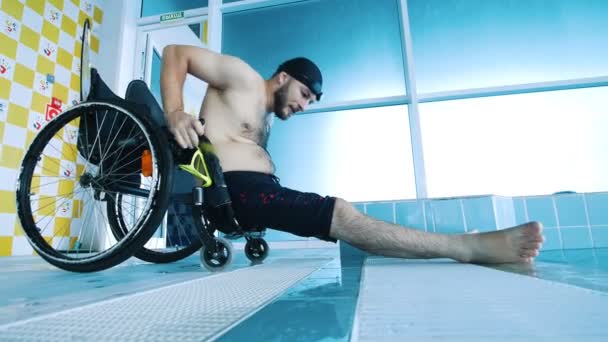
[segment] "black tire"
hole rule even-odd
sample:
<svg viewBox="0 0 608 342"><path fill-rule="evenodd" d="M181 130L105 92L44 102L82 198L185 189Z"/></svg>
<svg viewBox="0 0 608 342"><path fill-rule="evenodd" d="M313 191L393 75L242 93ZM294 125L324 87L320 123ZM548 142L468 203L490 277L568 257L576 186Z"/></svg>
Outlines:
<svg viewBox="0 0 608 342"><path fill-rule="evenodd" d="M146 243L162 220L168 204L173 175L172 171L173 165L172 158L163 134L147 115L126 109L119 104L94 102L89 102L74 106L48 123L34 139L22 162L16 192L17 211L22 227L35 251L48 262L65 270L79 272L91 272L110 268L129 258ZM99 216L103 219L104 200L121 192L138 194L145 200L144 210L133 225L133 229L116 241L108 234L99 238L97 229L91 234L90 243L86 230L90 226L85 221L91 216ZM50 222L55 221L58 213L57 207L71 201L73 209L68 229L78 231L77 241L71 235L65 242L65 231L57 233L57 222L50 238L47 230ZM124 181L123 172L141 172L141 160L134 159L142 149L148 149L151 155L152 175L146 178L140 177L140 183L133 185ZM52 157L58 153L62 156L68 155L74 162L75 172L70 173L62 169L61 159ZM46 194L48 185L58 183L57 189L66 188L72 191L50 196ZM56 164L57 173L50 172L47 166ZM117 132L111 131L115 125L120 128ZM102 225L101 234L108 230ZM91 225L96 227L97 218ZM81 162L85 164L79 169Z"/></svg>
<svg viewBox="0 0 608 342"><path fill-rule="evenodd" d="M268 244L264 239L260 238L250 238L246 243L244 249L245 254L248 259L253 262L260 262L267 258L269 252L269 248Z"/></svg>
<svg viewBox="0 0 608 342"><path fill-rule="evenodd" d="M231 263L233 256L233 248L231 242L223 238L215 238L214 241L217 244L218 250L216 254L211 253L207 246L202 246L200 253L200 257L201 265L208 270L212 272L218 272L223 270Z"/></svg>
<svg viewBox="0 0 608 342"><path fill-rule="evenodd" d="M168 206L167 213L175 217L175 221L172 225L173 234L166 234L163 245L156 248L151 238L146 245L136 252L134 255L141 260L154 263L168 263L177 261L186 258L201 248L202 244L195 227L187 222L188 219L192 220L192 215L186 215L185 219L183 215L179 215L175 207L180 204L172 201ZM126 207L125 202L128 202L123 194L118 194L111 199L107 201L107 206L108 218L112 232L116 239L122 239L129 230L129 225L125 219L125 210L128 213L139 209Z"/></svg>

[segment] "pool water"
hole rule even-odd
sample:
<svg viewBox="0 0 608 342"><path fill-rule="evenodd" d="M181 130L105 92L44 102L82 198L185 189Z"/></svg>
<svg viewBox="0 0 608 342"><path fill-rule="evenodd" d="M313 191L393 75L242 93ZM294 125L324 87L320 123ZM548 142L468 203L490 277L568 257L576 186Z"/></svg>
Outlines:
<svg viewBox="0 0 608 342"><path fill-rule="evenodd" d="M542 251L533 264L529 265L506 265L492 266L496 269L512 272L567 284L603 292L608 293L608 248L599 248L595 249L580 249L564 250Z"/></svg>

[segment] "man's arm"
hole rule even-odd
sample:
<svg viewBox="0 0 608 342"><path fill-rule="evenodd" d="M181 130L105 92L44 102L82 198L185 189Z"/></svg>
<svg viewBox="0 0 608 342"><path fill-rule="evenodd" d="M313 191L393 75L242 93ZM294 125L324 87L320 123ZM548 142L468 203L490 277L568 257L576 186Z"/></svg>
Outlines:
<svg viewBox="0 0 608 342"><path fill-rule="evenodd" d="M161 74L161 94L167 122L178 143L185 148L192 148L198 144L198 136L204 133L203 127L197 119L190 116L183 111L183 86L188 73L206 82L211 87L222 90L230 88L246 87L257 74L243 61L235 57L219 54L204 48L182 45L168 45L163 50L163 54Z"/></svg>

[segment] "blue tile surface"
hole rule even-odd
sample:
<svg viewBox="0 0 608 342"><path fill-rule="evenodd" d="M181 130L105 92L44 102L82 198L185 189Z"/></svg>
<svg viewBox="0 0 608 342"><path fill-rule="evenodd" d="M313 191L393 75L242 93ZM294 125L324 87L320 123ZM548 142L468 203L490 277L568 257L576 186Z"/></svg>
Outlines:
<svg viewBox="0 0 608 342"><path fill-rule="evenodd" d="M354 206L359 212L364 213L365 213L365 205L362 203L357 203L353 204Z"/></svg>
<svg viewBox="0 0 608 342"><path fill-rule="evenodd" d="M602 226L604 227L599 226L601 227L591 227L592 236L594 245L594 247L608 247L608 226Z"/></svg>
<svg viewBox="0 0 608 342"><path fill-rule="evenodd" d="M563 242L563 249L569 249L590 248L592 247L591 238L588 227L580 227L566 228L562 227L560 230Z"/></svg>
<svg viewBox="0 0 608 342"><path fill-rule="evenodd" d="M422 201L401 201L395 203L396 221L397 224L421 230L425 230L425 220Z"/></svg>
<svg viewBox="0 0 608 342"><path fill-rule="evenodd" d="M430 206L434 220L436 232L445 233L465 233L465 226L462 213L461 202L459 199L450 199L448 200L434 200L430 202Z"/></svg>
<svg viewBox="0 0 608 342"><path fill-rule="evenodd" d="M590 225L608 225L608 193L594 193L585 195L589 214Z"/></svg>
<svg viewBox="0 0 608 342"><path fill-rule="evenodd" d="M365 252L359 249L344 241L339 241L340 255L343 256L349 257L354 256L364 256Z"/></svg>
<svg viewBox="0 0 608 342"><path fill-rule="evenodd" d="M527 206L529 221L539 221L546 227L557 227L557 224L553 205L552 198L548 196L546 197L533 197L524 199Z"/></svg>
<svg viewBox="0 0 608 342"><path fill-rule="evenodd" d="M560 226L587 226L588 224L585 212L585 207L582 195L578 194L574 195L563 195L555 196L555 201L558 213L559 222Z"/></svg>
<svg viewBox="0 0 608 342"><path fill-rule="evenodd" d="M516 225L515 215L515 211L513 201L511 197L498 196L494 196L493 199L495 204L496 210L496 217L497 227L500 229L510 227Z"/></svg>
<svg viewBox="0 0 608 342"><path fill-rule="evenodd" d="M562 245L560 233L558 229L556 228L545 228L543 231L544 240L542 248L542 250L550 250L561 249Z"/></svg>
<svg viewBox="0 0 608 342"><path fill-rule="evenodd" d="M515 218L516 224L520 224L525 223L529 220L526 218L526 214L524 204L524 199L519 197L514 197L513 199L515 214Z"/></svg>
<svg viewBox="0 0 608 342"><path fill-rule="evenodd" d="M425 200L423 201L424 209L424 213L427 226L427 231L431 232L435 232L436 230L435 220L434 220L432 208L431 209L432 200Z"/></svg>
<svg viewBox="0 0 608 342"><path fill-rule="evenodd" d="M392 201L387 203L370 203L366 205L366 214L377 219L388 222L394 223L393 206Z"/></svg>
<svg viewBox="0 0 608 342"><path fill-rule="evenodd" d="M497 226L496 219L494 214L493 199L490 195L486 197L471 198L463 199L465 216L468 230L476 229L482 232L496 230Z"/></svg>

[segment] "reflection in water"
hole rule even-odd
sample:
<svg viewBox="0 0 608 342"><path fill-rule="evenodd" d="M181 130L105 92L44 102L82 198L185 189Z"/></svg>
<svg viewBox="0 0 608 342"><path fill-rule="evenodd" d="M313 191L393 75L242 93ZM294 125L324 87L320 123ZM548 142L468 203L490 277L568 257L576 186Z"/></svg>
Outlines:
<svg viewBox="0 0 608 342"><path fill-rule="evenodd" d="M229 331L226 335L222 336L218 341L240 341L244 340L263 341L349 341L357 300L361 269L357 267L331 269L336 272L333 277L329 269L322 270L322 277L315 277L314 273L307 279L248 319Z"/></svg>
<svg viewBox="0 0 608 342"><path fill-rule="evenodd" d="M496 265L491 267L496 269L563 283L608 293L608 248L597 249L560 250L550 251L543 251L533 264L512 264Z"/></svg>

